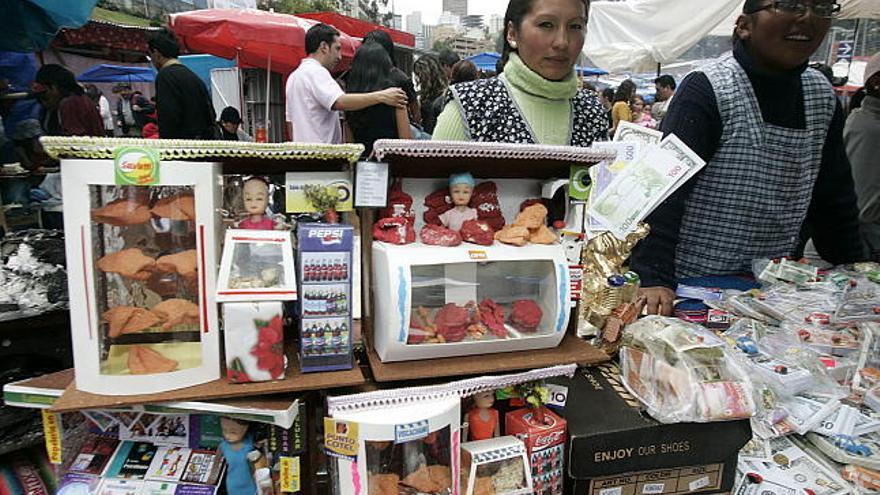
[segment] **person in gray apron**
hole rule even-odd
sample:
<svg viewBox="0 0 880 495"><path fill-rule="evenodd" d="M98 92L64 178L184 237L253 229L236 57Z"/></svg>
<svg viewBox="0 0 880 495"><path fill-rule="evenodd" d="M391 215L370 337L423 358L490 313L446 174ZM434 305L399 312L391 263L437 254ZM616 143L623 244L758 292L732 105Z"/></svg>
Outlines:
<svg viewBox="0 0 880 495"><path fill-rule="evenodd" d="M796 256L802 247L802 231L811 236L822 258L836 264L864 259L858 235L858 212L850 168L842 138L844 114L823 74L807 67L811 55L822 42L841 7L832 0L747 0L736 24L733 50L688 76L682 83L661 126L664 134L675 133L707 162L707 167L647 218L653 233L634 250L630 268L641 275L649 313L671 314L675 287L679 279L750 273L754 259Z"/></svg>

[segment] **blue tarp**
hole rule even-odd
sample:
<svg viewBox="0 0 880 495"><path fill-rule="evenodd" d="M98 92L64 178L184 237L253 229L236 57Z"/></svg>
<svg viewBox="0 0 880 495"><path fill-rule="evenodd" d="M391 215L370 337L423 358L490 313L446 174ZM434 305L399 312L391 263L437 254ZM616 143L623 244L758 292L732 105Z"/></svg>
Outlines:
<svg viewBox="0 0 880 495"><path fill-rule="evenodd" d="M500 54L492 52L486 52L466 58L471 61L481 70L495 72L497 63L501 58ZM577 66L576 69L578 73L584 76L595 76L608 74L608 72L601 69L591 67Z"/></svg>
<svg viewBox="0 0 880 495"><path fill-rule="evenodd" d="M100 64L90 68L77 76L77 80L81 82L104 83L121 83L144 82L153 82L155 79L155 72L152 68L146 67L140 67L124 66L105 64Z"/></svg>
<svg viewBox="0 0 880 495"><path fill-rule="evenodd" d="M490 72L495 72L497 63L501 58L501 54L490 52L487 52L479 54L466 58L475 64L479 70Z"/></svg>
<svg viewBox="0 0 880 495"><path fill-rule="evenodd" d="M87 22L98 0L1 0L0 5L0 50L30 53L40 51L46 48L61 28L79 28Z"/></svg>
<svg viewBox="0 0 880 495"><path fill-rule="evenodd" d="M211 85L211 81L210 70L217 68L226 68L235 67L235 61L207 54L198 54L194 55L187 55L179 57L180 62L194 72L204 83L209 90L209 94L213 94L213 89Z"/></svg>
<svg viewBox="0 0 880 495"><path fill-rule="evenodd" d="M28 91L37 71L37 62L34 53L6 52L0 51L0 78L7 79L14 92L24 92ZM14 134L19 122L28 119L39 119L40 106L35 99L26 99L15 103L3 122L7 137L11 138Z"/></svg>

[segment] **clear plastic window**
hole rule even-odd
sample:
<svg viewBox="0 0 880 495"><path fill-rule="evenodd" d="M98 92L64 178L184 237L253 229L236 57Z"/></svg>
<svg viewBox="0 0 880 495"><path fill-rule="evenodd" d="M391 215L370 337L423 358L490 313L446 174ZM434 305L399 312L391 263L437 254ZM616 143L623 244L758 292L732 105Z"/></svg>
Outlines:
<svg viewBox="0 0 880 495"><path fill-rule="evenodd" d="M527 484L523 459L520 455L519 457L515 457L479 465L476 470L476 476L474 494L481 493L485 494L492 493L501 494L514 492L526 488Z"/></svg>
<svg viewBox="0 0 880 495"><path fill-rule="evenodd" d="M236 242L234 249L228 284L230 289L276 288L285 287L283 259L283 244L270 242Z"/></svg>
<svg viewBox="0 0 880 495"><path fill-rule="evenodd" d="M163 373L198 367L201 363L199 288L199 270L196 246L195 219L195 200L192 186L165 186L145 187L92 185L90 191L93 246L92 250L95 287L83 288L92 291L97 308L100 349L100 369L102 374L115 375Z"/></svg>
<svg viewBox="0 0 880 495"><path fill-rule="evenodd" d="M395 443L391 441L366 441L366 449L367 471L370 495L398 495L398 493L418 493L447 495L452 492L450 433L449 426L433 433L424 438L401 443Z"/></svg>
<svg viewBox="0 0 880 495"><path fill-rule="evenodd" d="M558 285L553 261L499 261L491 262L412 266L411 270L412 300L410 330L407 343L411 345L464 342L519 338L554 333L559 305Z"/></svg>

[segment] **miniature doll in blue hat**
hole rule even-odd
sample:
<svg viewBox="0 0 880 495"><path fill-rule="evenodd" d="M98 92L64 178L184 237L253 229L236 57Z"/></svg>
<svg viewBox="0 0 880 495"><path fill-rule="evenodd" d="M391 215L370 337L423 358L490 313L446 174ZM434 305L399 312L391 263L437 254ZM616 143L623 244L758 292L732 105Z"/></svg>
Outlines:
<svg viewBox="0 0 880 495"><path fill-rule="evenodd" d="M451 175L449 181L449 193L454 207L438 217L443 226L454 231L460 231L464 222L478 219L477 210L469 206L475 184L473 176L468 172Z"/></svg>

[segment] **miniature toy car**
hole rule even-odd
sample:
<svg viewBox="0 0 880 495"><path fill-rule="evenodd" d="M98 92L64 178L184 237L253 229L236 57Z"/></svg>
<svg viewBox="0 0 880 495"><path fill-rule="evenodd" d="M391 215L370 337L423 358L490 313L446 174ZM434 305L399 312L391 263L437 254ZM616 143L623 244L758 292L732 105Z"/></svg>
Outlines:
<svg viewBox="0 0 880 495"><path fill-rule="evenodd" d="M741 336L736 339L736 346L744 353L751 356L759 353L756 342L751 337L745 336Z"/></svg>

